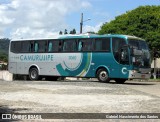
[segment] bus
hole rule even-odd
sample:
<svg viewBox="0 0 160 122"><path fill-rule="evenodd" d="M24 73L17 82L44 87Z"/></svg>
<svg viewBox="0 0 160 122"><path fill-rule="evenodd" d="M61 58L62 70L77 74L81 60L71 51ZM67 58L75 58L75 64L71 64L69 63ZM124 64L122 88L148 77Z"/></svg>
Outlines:
<svg viewBox="0 0 160 122"><path fill-rule="evenodd" d="M82 34L71 36L72 35L61 36L55 39L23 39L11 40L10 44L9 53L9 72L15 74L26 76L29 76L29 80L39 80L44 77L49 80L56 80L60 77L74 77L97 78L101 82L109 82L110 80L114 80L118 83L122 84L129 79L149 79L151 75L150 71L151 69L151 59L148 46L145 40L134 36L114 34L97 35L91 34Z"/></svg>

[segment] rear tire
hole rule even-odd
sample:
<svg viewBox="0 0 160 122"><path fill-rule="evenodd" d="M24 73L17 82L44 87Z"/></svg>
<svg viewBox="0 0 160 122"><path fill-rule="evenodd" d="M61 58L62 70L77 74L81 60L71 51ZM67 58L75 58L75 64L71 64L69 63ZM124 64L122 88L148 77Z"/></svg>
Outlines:
<svg viewBox="0 0 160 122"><path fill-rule="evenodd" d="M38 70L37 68L31 68L29 71L29 76L30 80L35 81L39 79L39 75Z"/></svg>
<svg viewBox="0 0 160 122"><path fill-rule="evenodd" d="M127 80L125 79L115 79L116 83L119 84L125 84L123 83Z"/></svg>
<svg viewBox="0 0 160 122"><path fill-rule="evenodd" d="M97 73L97 77L100 82L103 82L108 83L110 80L108 73L106 70L107 69L101 68L103 69L99 69Z"/></svg>

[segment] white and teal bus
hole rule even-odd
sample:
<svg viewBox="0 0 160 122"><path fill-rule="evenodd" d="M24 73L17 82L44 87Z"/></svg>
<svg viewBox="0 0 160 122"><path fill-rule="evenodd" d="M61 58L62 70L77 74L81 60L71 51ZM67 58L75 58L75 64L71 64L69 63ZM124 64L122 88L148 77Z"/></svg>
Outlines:
<svg viewBox="0 0 160 122"><path fill-rule="evenodd" d="M82 34L84 35L64 36L60 37L56 39L27 39L13 40L10 42L9 57L9 70L11 73L25 76L29 76L30 80L38 80L43 77L47 79L57 80L58 77L79 77L98 78L99 81L104 82L109 82L110 80L114 80L118 83L123 83L129 79L147 79L151 77L150 68L150 55L148 47L146 42L142 39L134 36L122 35L110 35L112 34L104 35L98 35Z"/></svg>

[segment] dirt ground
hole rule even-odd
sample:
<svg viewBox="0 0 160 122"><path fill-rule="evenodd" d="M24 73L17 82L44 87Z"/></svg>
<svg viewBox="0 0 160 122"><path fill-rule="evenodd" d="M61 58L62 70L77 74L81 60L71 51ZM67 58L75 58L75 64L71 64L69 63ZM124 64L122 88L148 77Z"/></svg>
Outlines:
<svg viewBox="0 0 160 122"><path fill-rule="evenodd" d="M114 82L108 83L102 83L95 81L89 81L84 81L27 81L0 81L0 113L160 113L160 82L148 82L128 81L124 84L115 84Z"/></svg>

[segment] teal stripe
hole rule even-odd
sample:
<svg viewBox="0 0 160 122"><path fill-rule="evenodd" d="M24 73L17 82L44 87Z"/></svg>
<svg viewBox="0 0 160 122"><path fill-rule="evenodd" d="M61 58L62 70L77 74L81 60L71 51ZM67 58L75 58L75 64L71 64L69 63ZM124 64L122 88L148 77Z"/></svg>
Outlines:
<svg viewBox="0 0 160 122"><path fill-rule="evenodd" d="M58 71L60 74L60 75L67 76L70 74L68 73L63 69L61 64L58 64L56 67Z"/></svg>

